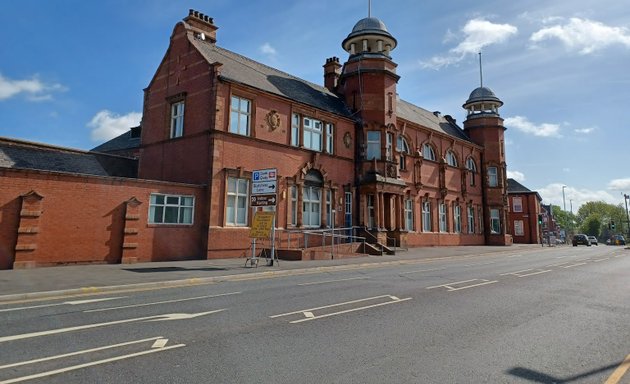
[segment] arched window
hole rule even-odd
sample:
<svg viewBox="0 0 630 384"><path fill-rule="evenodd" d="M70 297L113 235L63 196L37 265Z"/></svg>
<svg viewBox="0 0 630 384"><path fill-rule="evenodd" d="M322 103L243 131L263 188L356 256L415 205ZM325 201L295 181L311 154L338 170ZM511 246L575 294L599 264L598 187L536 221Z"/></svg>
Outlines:
<svg viewBox="0 0 630 384"><path fill-rule="evenodd" d="M475 184L475 175L477 172L477 168L475 163L472 157L469 157L466 161L466 168L468 169L469 175L469 180L470 186L474 186Z"/></svg>
<svg viewBox="0 0 630 384"><path fill-rule="evenodd" d="M304 180L304 184L302 192L304 196L302 200L303 204L302 221L304 227L321 227L321 205L322 189L324 182L322 175L319 171L311 169L306 173Z"/></svg>
<svg viewBox="0 0 630 384"><path fill-rule="evenodd" d="M457 159L455 155L452 151L448 150L446 156L446 160L447 164L451 166L456 167L458 166Z"/></svg>
<svg viewBox="0 0 630 384"><path fill-rule="evenodd" d="M422 154L424 159L434 161L436 160L435 153L433 149L430 144L425 143L423 146Z"/></svg>
<svg viewBox="0 0 630 384"><path fill-rule="evenodd" d="M401 135L399 135L397 141L397 150L400 154L399 159L399 169L401 170L405 170L406 168L406 157L411 153L409 147L409 146L405 138Z"/></svg>

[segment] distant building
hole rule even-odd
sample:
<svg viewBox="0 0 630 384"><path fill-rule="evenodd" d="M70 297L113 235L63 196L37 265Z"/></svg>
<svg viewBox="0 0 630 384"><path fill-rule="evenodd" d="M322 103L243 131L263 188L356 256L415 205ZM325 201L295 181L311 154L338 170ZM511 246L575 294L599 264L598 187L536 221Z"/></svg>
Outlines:
<svg viewBox="0 0 630 384"><path fill-rule="evenodd" d="M90 162L119 158L95 152L137 157L137 176L80 174L71 169L31 171L8 160L0 163L2 182L14 185L0 199L0 204L12 220L0 221L3 264L23 267L70 262L123 262L194 258L242 257L250 247L249 233L255 209L275 209L279 251L310 258L321 256L296 239L308 232L336 228L365 237L383 250L395 245L420 246L457 245L511 245L509 222L503 121L498 112L503 103L488 87L475 88L462 106L469 113L461 128L451 116L426 110L401 99L397 91L398 76L392 53L399 43L380 20L371 17L359 20L341 45L348 55L343 65L337 56L325 60L321 87L217 46L217 27L211 18L191 9L187 17L175 25L168 48L145 92L142 126L97 147L91 152L76 152L76 156ZM273 185L273 207L250 208L255 170L274 169L278 180ZM66 220L51 213L63 206L71 206ZM58 239L54 253L51 239Z"/></svg>
<svg viewBox="0 0 630 384"><path fill-rule="evenodd" d="M507 183L508 187L509 209L508 219L511 226L511 232L515 243L536 244L540 244L542 239L543 231L546 227L546 219L543 220L543 224L539 226L538 217L545 212L541 207L542 197L536 192L528 189L514 179L508 178ZM548 215L544 214L544 218Z"/></svg>

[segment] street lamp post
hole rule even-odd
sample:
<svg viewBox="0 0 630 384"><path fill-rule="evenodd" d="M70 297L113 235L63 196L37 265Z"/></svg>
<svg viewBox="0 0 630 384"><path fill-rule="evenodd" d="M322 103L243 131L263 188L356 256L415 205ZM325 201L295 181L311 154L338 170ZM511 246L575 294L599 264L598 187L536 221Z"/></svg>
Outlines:
<svg viewBox="0 0 630 384"><path fill-rule="evenodd" d="M562 186L563 203L563 209L566 213L566 205L565 194L565 190L566 186Z"/></svg>
<svg viewBox="0 0 630 384"><path fill-rule="evenodd" d="M571 214L573 214L572 209L572 199L570 199L570 210Z"/></svg>
<svg viewBox="0 0 630 384"><path fill-rule="evenodd" d="M628 235L630 238L630 215L628 211L628 199L630 199L630 196L626 194L624 194L625 205L626 209L627 219L628 231Z"/></svg>

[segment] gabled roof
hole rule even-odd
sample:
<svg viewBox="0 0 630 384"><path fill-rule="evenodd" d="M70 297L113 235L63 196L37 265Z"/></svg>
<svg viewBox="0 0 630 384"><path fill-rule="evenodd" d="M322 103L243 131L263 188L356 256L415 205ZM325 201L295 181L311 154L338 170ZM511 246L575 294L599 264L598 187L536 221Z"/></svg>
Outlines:
<svg viewBox="0 0 630 384"><path fill-rule="evenodd" d="M438 113L434 113L412 104L401 99L397 99L397 116L401 118L438 132L470 142L470 138L463 132L463 130L450 120Z"/></svg>
<svg viewBox="0 0 630 384"><path fill-rule="evenodd" d="M134 134L134 130L139 130L139 127L135 127L122 134L90 150L96 152L111 152L128 150L135 149L140 147L140 135Z"/></svg>
<svg viewBox="0 0 630 384"><path fill-rule="evenodd" d="M124 157L76 150L4 138L0 137L0 168L23 169L47 171L100 176L124 177L133 178L137 177L137 160Z"/></svg>
<svg viewBox="0 0 630 384"><path fill-rule="evenodd" d="M542 202L542 199L538 193L538 192L530 190L515 180L511 178L507 178L507 190L508 194L535 194L538 196L538 200Z"/></svg>
<svg viewBox="0 0 630 384"><path fill-rule="evenodd" d="M333 113L352 119L352 113L346 106L342 98L323 87L298 78L245 57L206 41L195 38L189 35L189 40L210 64L219 63L224 64L220 68L220 77L225 80L246 85L274 94L281 96Z"/></svg>

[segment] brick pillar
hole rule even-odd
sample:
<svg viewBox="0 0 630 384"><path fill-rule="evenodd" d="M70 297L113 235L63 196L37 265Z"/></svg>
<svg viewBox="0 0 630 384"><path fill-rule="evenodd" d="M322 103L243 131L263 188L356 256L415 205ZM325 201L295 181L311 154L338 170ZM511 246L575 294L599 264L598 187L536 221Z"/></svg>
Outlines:
<svg viewBox="0 0 630 384"><path fill-rule="evenodd" d="M36 191L32 190L25 194L21 195L21 210L20 210L17 240L15 248L15 260L13 264L13 269L31 268L37 266L37 240L40 230L41 216L43 212L42 207L42 202L43 196L39 194Z"/></svg>
<svg viewBox="0 0 630 384"><path fill-rule="evenodd" d="M121 263L126 264L134 263L138 261L138 256L137 252L138 244L138 236L139 230L138 225L140 216L139 211L139 207L142 203L134 197L133 197L125 202L125 207L124 228L122 250L122 256Z"/></svg>

